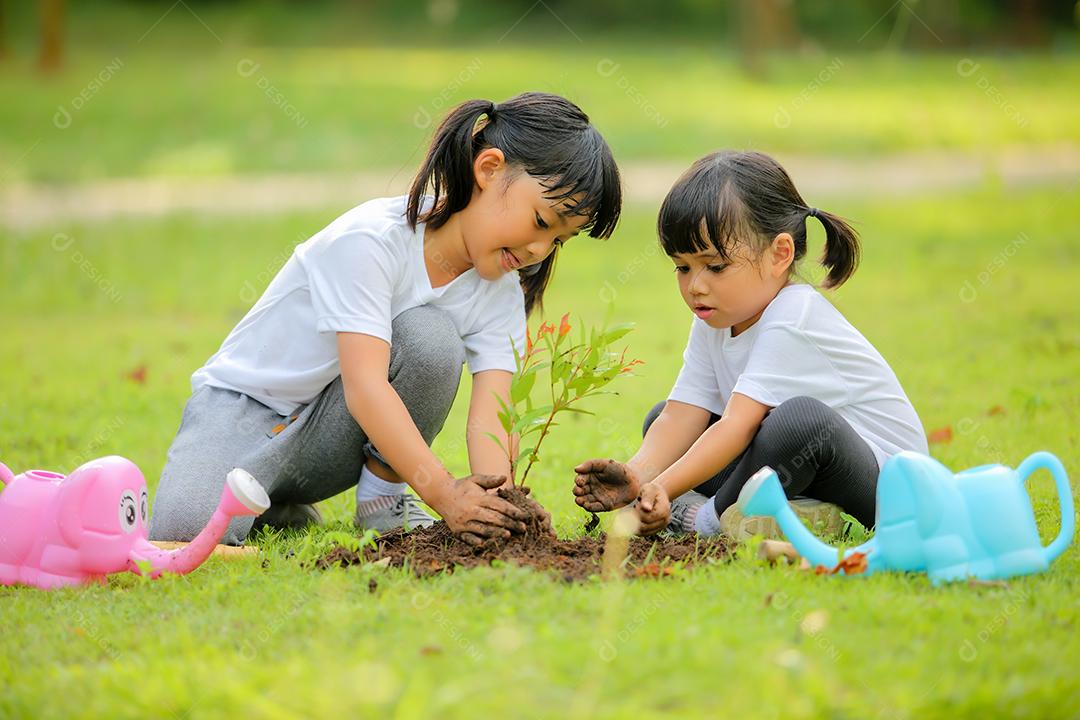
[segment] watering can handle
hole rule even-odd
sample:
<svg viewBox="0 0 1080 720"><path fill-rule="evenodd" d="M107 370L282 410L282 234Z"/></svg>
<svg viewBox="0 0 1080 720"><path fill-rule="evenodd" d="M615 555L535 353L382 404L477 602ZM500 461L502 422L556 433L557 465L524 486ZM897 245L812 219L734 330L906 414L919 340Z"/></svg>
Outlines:
<svg viewBox="0 0 1080 720"><path fill-rule="evenodd" d="M1061 511L1061 529L1058 535L1043 551L1048 563L1052 561L1062 553L1071 541L1075 530L1074 508L1072 492L1064 466L1058 458L1049 452L1036 452L1025 459L1017 470L1021 483L1025 482L1029 476L1042 467L1047 469L1053 476L1058 494Z"/></svg>

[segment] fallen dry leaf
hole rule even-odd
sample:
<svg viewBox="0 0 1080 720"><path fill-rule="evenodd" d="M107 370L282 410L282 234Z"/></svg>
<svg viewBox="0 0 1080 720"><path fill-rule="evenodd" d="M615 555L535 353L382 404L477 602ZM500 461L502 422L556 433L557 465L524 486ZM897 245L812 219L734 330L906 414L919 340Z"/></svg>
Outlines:
<svg viewBox="0 0 1080 720"><path fill-rule="evenodd" d="M836 566L829 568L823 565L818 565L814 568L815 574L819 575L830 574L836 574L843 570L848 575L861 574L865 572L868 564L865 553L855 552L840 561Z"/></svg>
<svg viewBox="0 0 1080 720"><path fill-rule="evenodd" d="M1007 413L1004 407L1000 405L995 405L987 410L987 415L991 416L998 415L1003 415Z"/></svg>
<svg viewBox="0 0 1080 720"><path fill-rule="evenodd" d="M867 557L865 553L859 552L855 552L840 561L833 572L837 572L842 569L847 575L860 574L866 572L868 565Z"/></svg>
<svg viewBox="0 0 1080 720"><path fill-rule="evenodd" d="M634 570L634 574L639 577L645 576L652 577L660 577L672 575L673 569L671 566L661 566L657 563L649 563Z"/></svg>
<svg viewBox="0 0 1080 720"><path fill-rule="evenodd" d="M927 437L930 444L938 444L951 442L953 438L953 432L951 426L947 426L935 429L930 432Z"/></svg>
<svg viewBox="0 0 1080 720"><path fill-rule="evenodd" d="M125 374L125 378L140 385L145 385L147 373L147 368L145 364L142 364Z"/></svg>

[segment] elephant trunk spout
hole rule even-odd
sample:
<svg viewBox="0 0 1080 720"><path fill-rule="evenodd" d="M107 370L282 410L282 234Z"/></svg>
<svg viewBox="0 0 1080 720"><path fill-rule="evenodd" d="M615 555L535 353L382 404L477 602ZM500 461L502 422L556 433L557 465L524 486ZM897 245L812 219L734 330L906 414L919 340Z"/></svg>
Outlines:
<svg viewBox="0 0 1080 720"><path fill-rule="evenodd" d="M765 466L751 477L743 487L737 501L740 512L746 516L764 515L773 517L787 538L794 546L797 552L813 566L823 565L828 568L836 565L840 558L839 550L822 542L805 527L791 508L775 471ZM846 550L844 558L855 552L871 553L876 544L872 539L859 547Z"/></svg>
<svg viewBox="0 0 1080 720"><path fill-rule="evenodd" d="M148 574L154 578L165 572L184 574L192 571L207 559L223 536L232 518L239 516L258 516L270 507L270 502L266 492L250 474L239 468L229 471L218 507L203 530L185 547L169 551L160 549L145 539L140 539L131 550L128 569L139 574L144 571L140 564L149 564Z"/></svg>

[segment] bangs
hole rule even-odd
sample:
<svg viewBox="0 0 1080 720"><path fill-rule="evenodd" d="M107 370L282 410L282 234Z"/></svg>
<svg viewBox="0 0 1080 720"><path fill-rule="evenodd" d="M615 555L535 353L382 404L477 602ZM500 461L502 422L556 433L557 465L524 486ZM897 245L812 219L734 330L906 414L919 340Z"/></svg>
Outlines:
<svg viewBox="0 0 1080 720"><path fill-rule="evenodd" d="M680 177L664 199L657 221L657 233L661 246L667 255L685 254L692 255L700 252L714 250L725 263L731 260L729 252L737 241L741 230L746 229L744 205L729 178L725 177L717 157L709 156L698 161Z"/></svg>
<svg viewBox="0 0 1080 720"><path fill-rule="evenodd" d="M573 148L567 147L567 152L551 153L562 161L550 167L527 167L528 174L545 179L541 181L546 199L563 203L565 210L559 209L561 215L588 218L579 230L597 238L608 238L613 233L620 218L621 202L621 182L618 169L609 148L597 131L590 126L581 137L573 142Z"/></svg>

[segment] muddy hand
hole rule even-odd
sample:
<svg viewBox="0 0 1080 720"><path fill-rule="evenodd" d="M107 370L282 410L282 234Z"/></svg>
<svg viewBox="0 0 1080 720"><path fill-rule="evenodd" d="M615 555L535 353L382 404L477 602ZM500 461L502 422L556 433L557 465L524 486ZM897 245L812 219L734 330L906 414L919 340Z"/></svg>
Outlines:
<svg viewBox="0 0 1080 720"><path fill-rule="evenodd" d="M531 497L529 488L521 487L526 496L526 504L534 517L539 519L544 533L553 536L555 535L551 522L551 515L541 504Z"/></svg>
<svg viewBox="0 0 1080 720"><path fill-rule="evenodd" d="M444 507L435 507L455 535L471 545L479 545L491 538L509 538L512 533L524 533L526 529L525 523L529 518L528 512L487 491L503 484L505 478L501 476L473 475L466 478L454 480L453 484L444 500L440 504Z"/></svg>
<svg viewBox="0 0 1080 720"><path fill-rule="evenodd" d="M610 459L593 459L580 464L573 469L577 473L573 490L576 503L587 511L594 512L610 511L629 504L637 497L640 488L640 484L634 472L629 466Z"/></svg>
<svg viewBox="0 0 1080 720"><path fill-rule="evenodd" d="M642 487L636 508L641 524L639 535L651 535L663 530L667 525L670 518L671 509L670 500L664 488L654 483L648 483Z"/></svg>

